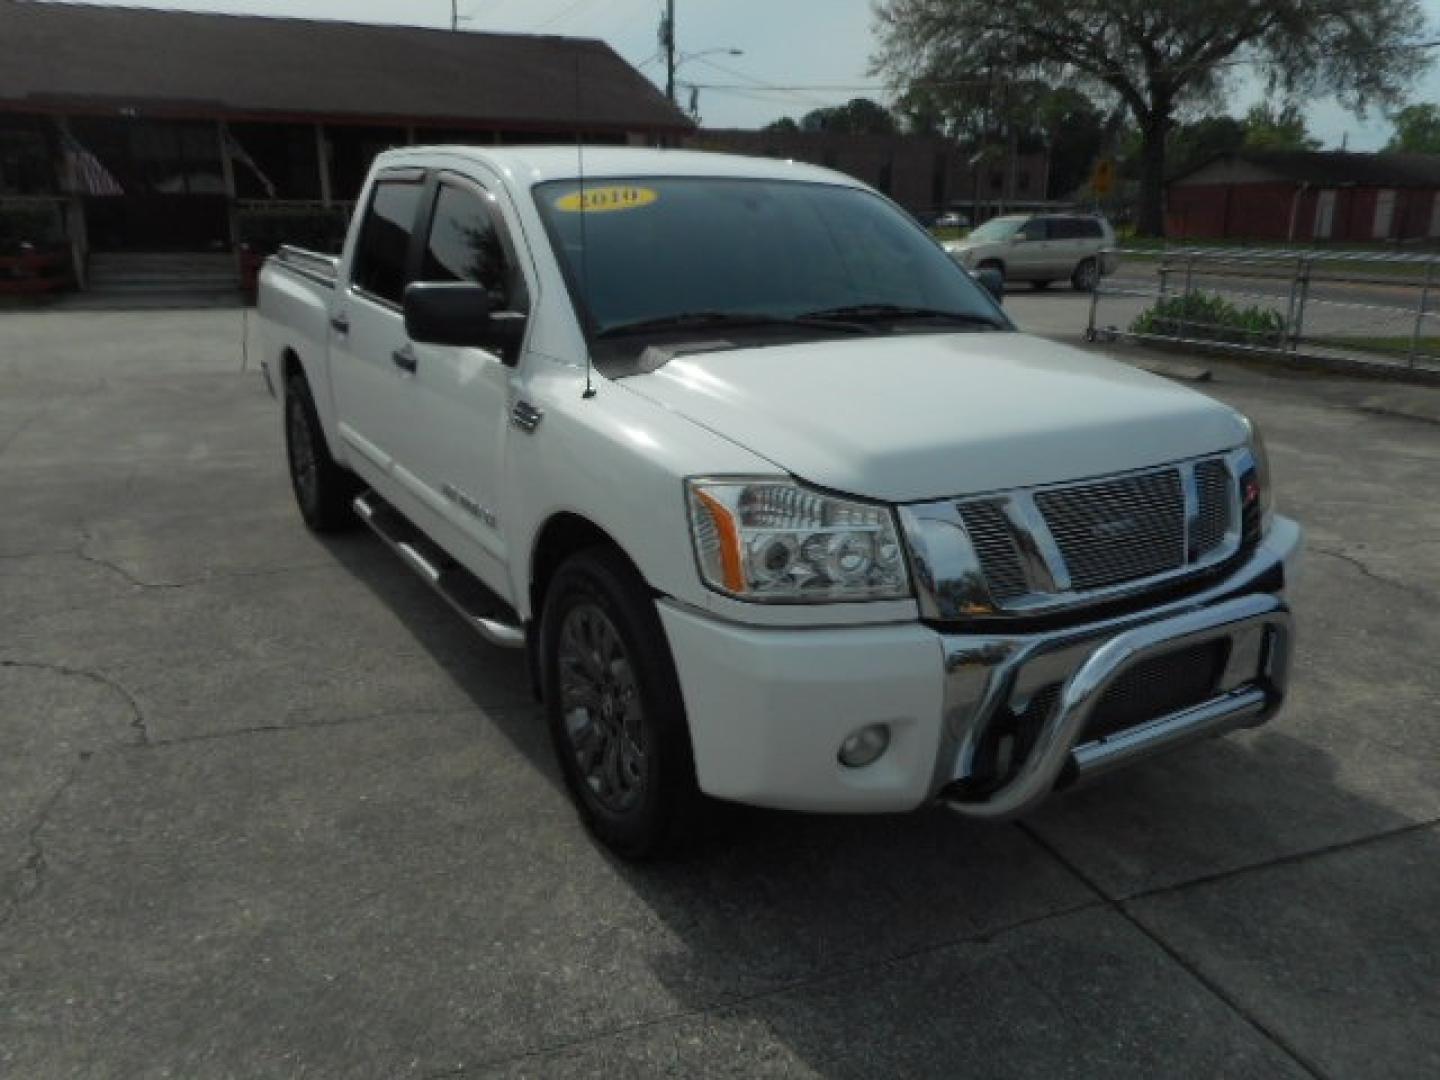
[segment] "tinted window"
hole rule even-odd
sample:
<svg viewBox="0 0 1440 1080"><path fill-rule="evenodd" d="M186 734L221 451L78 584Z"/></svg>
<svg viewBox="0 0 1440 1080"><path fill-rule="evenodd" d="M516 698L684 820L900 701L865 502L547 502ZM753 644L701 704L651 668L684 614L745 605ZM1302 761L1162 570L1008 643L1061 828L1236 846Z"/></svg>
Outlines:
<svg viewBox="0 0 1440 1080"><path fill-rule="evenodd" d="M523 310L527 307L523 281L509 257L495 218L484 198L472 191L446 184L439 189L427 238L420 280L432 282L470 281L483 285L489 294L492 308L496 310Z"/></svg>
<svg viewBox="0 0 1440 1080"><path fill-rule="evenodd" d="M1098 238L1102 236L1101 224L1096 220L1091 218L1056 218L1051 220L1051 237L1058 239L1087 239Z"/></svg>
<svg viewBox="0 0 1440 1080"><path fill-rule="evenodd" d="M663 177L607 180L587 186L583 219L578 184L567 180L541 184L534 190L537 205L596 330L684 313L713 312L789 317L847 306L889 304L995 317L993 305L978 287L922 230L889 203L867 192L843 186L779 180Z"/></svg>
<svg viewBox="0 0 1440 1080"><path fill-rule="evenodd" d="M377 184L362 227L352 273L353 285L373 295L400 304L407 281L407 260L414 222L422 190L419 181L380 180Z"/></svg>
<svg viewBox="0 0 1440 1080"><path fill-rule="evenodd" d="M1046 219L1033 219L1025 223L1019 234L1029 241L1042 241L1048 238Z"/></svg>

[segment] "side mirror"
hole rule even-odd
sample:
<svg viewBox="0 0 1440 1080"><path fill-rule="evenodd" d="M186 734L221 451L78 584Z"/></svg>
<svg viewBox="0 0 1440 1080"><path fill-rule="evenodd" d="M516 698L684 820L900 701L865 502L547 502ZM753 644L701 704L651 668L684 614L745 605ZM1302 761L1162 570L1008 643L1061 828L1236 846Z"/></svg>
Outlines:
<svg viewBox="0 0 1440 1080"><path fill-rule="evenodd" d="M1000 271L991 266L986 266L975 271L975 278L992 296L997 302L1003 304L1004 296L1004 278Z"/></svg>
<svg viewBox="0 0 1440 1080"><path fill-rule="evenodd" d="M512 364L516 361L526 322L525 314L508 311L492 311L488 294L483 286L472 282L451 282L447 283L413 283L405 289L403 310L407 335L416 343L483 348L497 353L505 363Z"/></svg>

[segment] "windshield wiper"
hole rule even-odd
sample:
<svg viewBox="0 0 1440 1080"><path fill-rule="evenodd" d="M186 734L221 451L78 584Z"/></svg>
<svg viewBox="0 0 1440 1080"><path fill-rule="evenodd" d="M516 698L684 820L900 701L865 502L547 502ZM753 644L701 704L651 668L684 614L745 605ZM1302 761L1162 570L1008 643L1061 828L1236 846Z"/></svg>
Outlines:
<svg viewBox="0 0 1440 1080"><path fill-rule="evenodd" d="M881 322L915 318L935 319L989 327L995 329L1006 329L1003 323L988 315L883 303L871 303L846 306L804 313L800 318L814 320L848 320L854 322Z"/></svg>
<svg viewBox="0 0 1440 1080"><path fill-rule="evenodd" d="M596 337L607 338L640 333L735 326L740 327L748 326L817 329L862 334L874 334L873 328L826 313L824 318L807 315L788 317L720 311L694 311L640 320L607 327L597 332Z"/></svg>

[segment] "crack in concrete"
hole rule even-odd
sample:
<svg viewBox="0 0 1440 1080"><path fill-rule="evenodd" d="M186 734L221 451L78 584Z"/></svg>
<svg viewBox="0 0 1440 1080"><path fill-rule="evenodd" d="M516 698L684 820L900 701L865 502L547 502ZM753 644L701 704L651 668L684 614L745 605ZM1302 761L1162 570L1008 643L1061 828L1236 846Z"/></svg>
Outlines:
<svg viewBox="0 0 1440 1080"><path fill-rule="evenodd" d="M258 725L242 728L149 740L144 749L157 749L252 736L295 732L419 717L438 717L451 715L484 714L487 710L478 705L428 709L397 709L345 717L322 718L305 721Z"/></svg>
<svg viewBox="0 0 1440 1080"><path fill-rule="evenodd" d="M0 668L28 669L48 671L72 677L82 678L107 688L124 700L131 714L130 726L135 733L136 745L149 745L149 733L144 711L132 693L114 678L103 673L50 662L0 659Z"/></svg>
<svg viewBox="0 0 1440 1080"><path fill-rule="evenodd" d="M0 913L0 927L6 925L17 913L21 907L41 892L45 884L48 867L45 850L39 835L48 822L50 815L62 797L76 780L83 765L91 756L90 752L82 750L76 764L46 800L40 809L27 834L29 853L22 864L20 879L10 892Z"/></svg>
<svg viewBox="0 0 1440 1080"><path fill-rule="evenodd" d="M831 982L898 965L935 952L972 945L986 946L1009 935L1056 920L1106 906L1104 898L1088 901L1044 914L1029 917L973 934L930 943L887 956L839 967L746 994L732 995L702 1006L673 1011L530 1049L423 1074L422 1080L453 1080L480 1071L553 1055L613 1038L727 1011Z"/></svg>
<svg viewBox="0 0 1440 1080"><path fill-rule="evenodd" d="M82 524L78 526L82 539L78 545L68 548L43 549L29 552L0 553L0 559L20 559L50 556L68 556L102 568L118 576L128 584L140 590L170 590L187 588L219 581L300 573L335 567L334 561L321 561L281 567L262 567L246 570L236 570L173 581L155 581L144 579L121 564L105 557L91 553L88 548L95 538L87 526Z"/></svg>
<svg viewBox="0 0 1440 1080"><path fill-rule="evenodd" d="M1360 558L1347 552L1330 549L1311 544L1307 550L1314 553L1341 561L1357 569L1361 574L1369 579L1422 601L1433 601L1437 599L1425 588L1400 581L1377 572Z"/></svg>
<svg viewBox="0 0 1440 1080"><path fill-rule="evenodd" d="M1208 976L1159 934L1144 924L1129 908L1125 900L1111 896L1089 875L1040 834L1031 824L1021 821L1015 827L1099 897L1103 904L1155 945L1164 955L1259 1035L1288 1057L1301 1069L1315 1080L1328 1080L1325 1072L1286 1037L1249 1011L1215 979Z"/></svg>

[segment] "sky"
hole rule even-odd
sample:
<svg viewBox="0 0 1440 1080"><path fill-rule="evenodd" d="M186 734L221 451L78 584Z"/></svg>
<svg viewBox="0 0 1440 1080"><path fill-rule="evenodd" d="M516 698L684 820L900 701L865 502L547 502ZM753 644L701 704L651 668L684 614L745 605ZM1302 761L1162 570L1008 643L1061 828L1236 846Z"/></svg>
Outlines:
<svg viewBox="0 0 1440 1080"><path fill-rule="evenodd" d="M688 84L699 84L699 107L704 124L714 127L759 127L784 114L797 117L816 107L841 103L857 96L884 97L879 80L868 71L872 49L871 0L677 0L676 35L683 61L676 77L688 102ZM463 29L574 35L601 38L658 84L664 84L656 36L663 0L458 0ZM452 0L145 0L135 6L449 27ZM1330 100L1319 100L1306 109L1310 130L1327 148L1378 149L1390 135L1390 124L1375 112L1362 121ZM1238 115L1263 96L1254 79L1238 78L1228 110ZM1415 89L1412 100L1440 102L1440 57L1433 70ZM1421 0L1422 6L1440 38L1440 0Z"/></svg>

